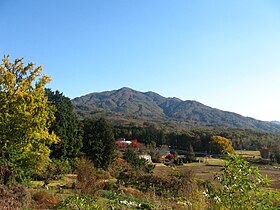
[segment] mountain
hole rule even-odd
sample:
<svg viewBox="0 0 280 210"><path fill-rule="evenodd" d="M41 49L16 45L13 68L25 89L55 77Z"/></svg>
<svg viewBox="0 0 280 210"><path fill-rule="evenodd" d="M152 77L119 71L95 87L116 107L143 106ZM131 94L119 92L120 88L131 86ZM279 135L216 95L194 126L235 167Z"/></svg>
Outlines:
<svg viewBox="0 0 280 210"><path fill-rule="evenodd" d="M280 125L280 122L278 121L272 121L270 122L278 125Z"/></svg>
<svg viewBox="0 0 280 210"><path fill-rule="evenodd" d="M118 90L108 91L96 93L92 93L79 97L73 99L72 102L75 108L76 113L82 118L93 116L98 117L102 116L120 122L143 122L148 121L160 123L170 127L184 129L195 127L228 127L246 129L251 129L275 133L280 133L280 125L275 123L262 121L247 117L231 112L224 111L210 107L196 101L188 100L184 101L177 98L167 98L153 92L141 92L125 87Z"/></svg>

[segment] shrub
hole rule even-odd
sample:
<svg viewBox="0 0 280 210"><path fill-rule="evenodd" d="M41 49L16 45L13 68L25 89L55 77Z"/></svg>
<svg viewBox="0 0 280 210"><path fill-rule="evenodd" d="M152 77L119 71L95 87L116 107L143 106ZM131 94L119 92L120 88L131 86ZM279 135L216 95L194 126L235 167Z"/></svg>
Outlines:
<svg viewBox="0 0 280 210"><path fill-rule="evenodd" d="M13 177L13 173L9 168L4 166L0 166L0 184L2 184L6 185L12 181Z"/></svg>
<svg viewBox="0 0 280 210"><path fill-rule="evenodd" d="M116 178L118 178L120 174L121 173L125 171L131 170L132 168L130 164L125 160L121 158L115 158L114 162L109 166L108 170L111 175Z"/></svg>
<svg viewBox="0 0 280 210"><path fill-rule="evenodd" d="M77 184L78 188L80 188L82 193L85 194L94 194L99 190L104 188L105 184L105 179L107 179L110 177L109 173L104 171L100 169L96 169L91 161L86 159L81 159L77 167L78 176L77 177Z"/></svg>
<svg viewBox="0 0 280 210"><path fill-rule="evenodd" d="M145 209L149 210L150 209L154 209L154 203L152 203L143 198L136 198L132 196L123 195L108 191L103 191L101 195L103 198L107 198L109 200L109 204L108 209Z"/></svg>
<svg viewBox="0 0 280 210"><path fill-rule="evenodd" d="M4 185L0 185L0 205L1 209L5 209L10 210L22 208L22 209L27 208L28 208L31 202L31 197L29 193L24 186L20 185L16 185L9 187L8 187Z"/></svg>
<svg viewBox="0 0 280 210"><path fill-rule="evenodd" d="M139 158L139 154L137 150L135 148L129 147L128 147L123 155L125 160L129 163L130 163L133 168L138 171L143 171L148 173L152 173L152 172L155 167L155 165L142 158Z"/></svg>
<svg viewBox="0 0 280 210"><path fill-rule="evenodd" d="M82 196L71 196L59 202L54 208L56 210L62 210L66 209L77 210L83 209L81 210L101 210L102 208L97 204L95 199L91 196L89 195L86 195Z"/></svg>
<svg viewBox="0 0 280 210"><path fill-rule="evenodd" d="M33 178L35 178L39 180L43 180L47 182L51 179L56 180L60 179L62 176L68 173L70 173L72 168L70 162L66 159L67 160L52 159L50 163L48 164L47 169L47 170L40 174L33 176Z"/></svg>
<svg viewBox="0 0 280 210"><path fill-rule="evenodd" d="M44 209L51 208L53 205L58 203L58 198L51 194L51 193L41 190L43 191L39 191L35 193L34 193L32 197L34 201L33 206L34 207L36 207L36 209Z"/></svg>
<svg viewBox="0 0 280 210"><path fill-rule="evenodd" d="M267 147L263 146L262 148L261 146L260 153L262 158L268 159L269 157L269 149Z"/></svg>
<svg viewBox="0 0 280 210"><path fill-rule="evenodd" d="M158 175L138 173L130 172L128 172L121 175L124 175L120 177L120 181L121 181L126 185L130 185L138 189L143 192L148 192L161 196L166 196L164 197L173 196L181 196L188 197L193 187L193 184L191 183L190 176L191 173L188 175L186 171L184 176L181 172L177 172L177 174L172 174L168 176L164 175Z"/></svg>
<svg viewBox="0 0 280 210"><path fill-rule="evenodd" d="M231 209L277 209L277 207L274 208L273 205L274 201L270 192L263 191L260 187L267 186L269 181L267 177L262 177L258 168L254 168L247 162L236 155L231 155L227 160L222 170L221 174L214 177L221 183L222 187L221 189L213 192L205 192L206 196L207 196L211 199L212 203L220 208Z"/></svg>

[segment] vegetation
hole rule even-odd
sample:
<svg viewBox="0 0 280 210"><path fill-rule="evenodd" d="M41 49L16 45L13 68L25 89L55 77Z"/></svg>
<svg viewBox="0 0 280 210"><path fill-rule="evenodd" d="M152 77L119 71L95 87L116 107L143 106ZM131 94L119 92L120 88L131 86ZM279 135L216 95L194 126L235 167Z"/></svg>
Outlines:
<svg viewBox="0 0 280 210"><path fill-rule="evenodd" d="M219 136L213 136L212 135L211 140L209 143L209 148L211 152L211 153L218 154L224 154L228 153L232 154L234 151L233 146L232 148L232 143L229 139Z"/></svg>
<svg viewBox="0 0 280 210"><path fill-rule="evenodd" d="M206 192L206 195L210 197L219 208L230 209L278 209L279 205L273 205L276 199L272 193L264 191L259 187L267 186L269 181L267 177L263 177L260 173L259 168L254 168L247 162L240 158L239 156L234 155L229 157L224 166L222 170L222 173L217 175L216 179L221 183L222 187L220 190L212 192Z"/></svg>
<svg viewBox="0 0 280 210"><path fill-rule="evenodd" d="M165 98L156 93L150 92L145 93L126 88L122 88L118 90L109 91L98 93L92 93L72 100L76 111L81 118L98 117L105 117L116 122L116 124L133 123L140 126L144 122L154 122L159 125L164 125L170 129L181 129L179 130L191 129L197 127L222 128L226 128L249 129L280 134L280 125L273 123L260 121L250 118L244 117L235 113L227 112L212 108L195 101L183 101L177 98Z"/></svg>
<svg viewBox="0 0 280 210"><path fill-rule="evenodd" d="M107 169L108 167L113 161L116 155L115 150L116 150L116 146L115 139L112 128L110 124L106 122L106 120L102 118L98 119L100 120L91 119L87 119L83 121L84 129L83 146L84 144L83 151L90 160L93 161L94 165L98 168L100 168Z"/></svg>
<svg viewBox="0 0 280 210"><path fill-rule="evenodd" d="M51 79L41 75L42 68L30 63L25 67L22 59L16 59L11 63L7 55L0 66L0 207L7 209L233 209L278 209L280 204L279 193L267 188L268 179L263 177L256 165L269 163L271 168L278 169L280 156L279 135L251 130L237 129L220 129L198 128L186 130L172 129L164 124L167 115L175 117L181 113L183 118L191 116L188 110L192 113L198 111L195 107L210 110L197 102L184 102L178 99L167 99L151 92L140 94L127 88L111 93L103 93L93 100L98 112L104 107L108 110L115 106L114 111L127 111L126 108L118 106L127 96L129 112L136 121L126 124L113 124L103 118L88 118L81 121L73 111L71 100L58 91L46 90L45 86ZM253 148L260 151L262 158L255 158L255 154L248 158L254 166L235 155L229 156L224 165L224 159L212 159L210 154L218 154L223 158L235 149ZM150 154L152 159L166 164L152 164L140 156L144 154ZM139 113L155 122L140 121L142 125L136 124ZM279 188L276 182L277 171L275 171L273 188ZM117 138L127 138L131 140L127 142L120 141L116 143ZM218 183L212 181L214 172L218 172L216 176ZM134 101L144 102L138 106L133 106ZM195 121L205 115L199 114L192 120ZM103 103L104 98L110 99L111 94L113 98ZM162 121L155 121L160 114ZM225 114L220 112L217 118ZM189 163L184 166L182 160ZM201 171L202 166L207 170ZM145 103L147 99L151 104ZM263 168L263 173L268 173ZM79 108L88 109L83 106Z"/></svg>
<svg viewBox="0 0 280 210"><path fill-rule="evenodd" d="M129 146L126 150L123 155L123 158L136 170L141 170L150 173L152 172L155 166L151 163L147 163L149 162L143 158L140 158L139 155L140 155L138 151L134 148L131 146Z"/></svg>
<svg viewBox="0 0 280 210"><path fill-rule="evenodd" d="M41 76L42 66L36 67L32 62L25 66L22 58L10 63L9 56L3 58L3 62L0 66L0 148L1 164L13 171L16 179L21 182L26 178L34 174L43 172L50 160L49 155L51 151L48 146L53 143L57 143L59 139L53 132L49 133L49 128L54 119L54 107L50 105L44 91L44 87L51 79L47 76Z"/></svg>
<svg viewBox="0 0 280 210"><path fill-rule="evenodd" d="M57 144L52 144L50 148L51 148L51 157L60 159L75 158L80 156L81 150L83 142L82 141L82 125L73 111L73 106L69 98L65 97L63 94L58 91L53 92L49 89L45 89L45 93L48 98L48 101L56 108L55 113L55 119L52 123L50 127L50 132L54 132L60 138L60 142Z"/></svg>

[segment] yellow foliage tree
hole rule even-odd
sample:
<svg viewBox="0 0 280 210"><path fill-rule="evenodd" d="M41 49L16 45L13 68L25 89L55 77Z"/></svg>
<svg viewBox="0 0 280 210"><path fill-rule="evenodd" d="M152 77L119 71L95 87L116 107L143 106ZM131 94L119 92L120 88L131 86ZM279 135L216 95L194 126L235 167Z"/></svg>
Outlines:
<svg viewBox="0 0 280 210"><path fill-rule="evenodd" d="M44 91L44 86L51 81L50 77L41 74L42 70L42 66L36 67L32 62L25 66L24 67L23 59L15 59L13 63L10 63L9 56L5 56L2 61L4 62L0 65L0 152L2 163L16 171L16 173L21 173L21 176L29 175L40 172L44 169L49 160L50 149L49 149L48 145L59 140L57 136L53 133L49 134L48 129L51 123L54 119L54 108L49 103Z"/></svg>
<svg viewBox="0 0 280 210"><path fill-rule="evenodd" d="M211 153L215 154L234 153L234 149L232 145L232 142L228 139L224 137L218 136L213 136L212 135L211 140L209 143L209 148L211 152Z"/></svg>

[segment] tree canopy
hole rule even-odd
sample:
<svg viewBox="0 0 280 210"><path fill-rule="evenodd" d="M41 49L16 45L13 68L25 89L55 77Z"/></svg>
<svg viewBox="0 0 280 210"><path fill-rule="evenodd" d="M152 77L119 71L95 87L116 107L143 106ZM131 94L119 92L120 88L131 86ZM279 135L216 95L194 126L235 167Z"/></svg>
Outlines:
<svg viewBox="0 0 280 210"><path fill-rule="evenodd" d="M62 159L69 158L74 158L79 156L82 145L82 125L73 111L73 106L69 98L64 96L63 94L58 91L53 92L49 89L45 90L47 96L50 103L56 107L55 116L55 121L51 124L50 131L55 133L59 137L61 141L57 144L52 144L51 147L52 152L51 153L51 157Z"/></svg>
<svg viewBox="0 0 280 210"><path fill-rule="evenodd" d="M44 91L44 86L51 81L50 77L41 74L42 70L42 66L35 67L34 63L28 63L25 67L24 65L23 58L14 60L14 62L10 62L9 56L5 56L2 61L4 62L0 65L0 152L2 163L9 166L14 170L20 170L24 175L42 171L48 162L50 153L49 144L58 142L59 138L53 133L49 133L49 128L54 118L54 107L49 104Z"/></svg>
<svg viewBox="0 0 280 210"><path fill-rule="evenodd" d="M231 153L235 152L232 146L232 142L228 139L224 137L218 136L212 136L211 139L210 143L209 141L209 146L211 153L218 154L222 154L226 152Z"/></svg>
<svg viewBox="0 0 280 210"><path fill-rule="evenodd" d="M99 168L102 168L107 169L107 168L113 161L115 157L116 153L116 144L112 128L110 124L103 118L101 118L97 120L93 119L87 119L83 121L84 125L84 139L83 137L84 143L83 150L89 159L93 161L94 165Z"/></svg>

